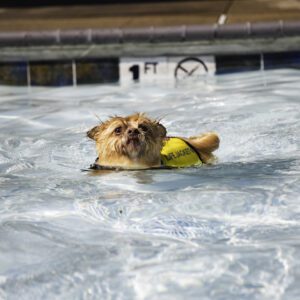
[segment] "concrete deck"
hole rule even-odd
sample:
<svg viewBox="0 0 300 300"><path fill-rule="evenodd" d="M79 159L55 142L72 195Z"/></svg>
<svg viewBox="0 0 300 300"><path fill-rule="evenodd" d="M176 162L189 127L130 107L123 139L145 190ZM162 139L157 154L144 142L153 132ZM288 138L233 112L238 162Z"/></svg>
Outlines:
<svg viewBox="0 0 300 300"><path fill-rule="evenodd" d="M293 0L200 0L198 1L185 1L154 3L98 5L56 6L43 7L9 8L0 7L0 32L23 31L80 29L123 28L131 28L155 26L205 25L220 23L223 24L231 24L249 22L288 21L300 21L300 1Z"/></svg>

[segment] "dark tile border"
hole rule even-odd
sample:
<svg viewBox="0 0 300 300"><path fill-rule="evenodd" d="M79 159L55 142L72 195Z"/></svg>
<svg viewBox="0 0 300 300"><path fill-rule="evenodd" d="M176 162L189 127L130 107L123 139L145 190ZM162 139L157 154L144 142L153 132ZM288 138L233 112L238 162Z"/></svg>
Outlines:
<svg viewBox="0 0 300 300"><path fill-rule="evenodd" d="M118 82L120 78L119 71L119 58L109 58L105 59L94 59L76 60L76 80L77 84L85 84L106 83L111 83Z"/></svg>
<svg viewBox="0 0 300 300"><path fill-rule="evenodd" d="M73 60L42 61L28 62L21 61L19 62L10 62L0 63L0 84L5 85L18 85L22 86L26 85L39 86L63 86L72 85L91 84L114 83L119 82L120 78L120 58L108 57L106 58L83 59ZM263 53L259 54L239 55L214 55L216 69L215 74L217 75L240 72L286 68L300 69L300 51L297 52Z"/></svg>
<svg viewBox="0 0 300 300"><path fill-rule="evenodd" d="M28 85L27 62L19 61L21 62L17 62L9 63L10 62L4 63L0 63L0 84L3 85L9 85L24 86Z"/></svg>
<svg viewBox="0 0 300 300"><path fill-rule="evenodd" d="M263 55L264 59L264 69L267 70L274 69L285 68L288 66L290 68L296 69L300 69L300 52L288 52L286 53L266 53Z"/></svg>
<svg viewBox="0 0 300 300"><path fill-rule="evenodd" d="M252 54L250 55L231 55L217 56L215 57L216 61L216 74L232 73L237 72L255 71L261 69L261 55Z"/></svg>
<svg viewBox="0 0 300 300"><path fill-rule="evenodd" d="M30 84L33 86L64 86L73 84L72 65L72 61L54 61L50 62L44 61L37 61L29 64L30 72Z"/></svg>

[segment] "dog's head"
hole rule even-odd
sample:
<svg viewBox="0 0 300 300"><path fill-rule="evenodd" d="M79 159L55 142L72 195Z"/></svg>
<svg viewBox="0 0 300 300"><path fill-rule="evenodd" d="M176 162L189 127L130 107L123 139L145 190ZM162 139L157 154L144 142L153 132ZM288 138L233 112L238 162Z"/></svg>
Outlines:
<svg viewBox="0 0 300 300"><path fill-rule="evenodd" d="M126 117L115 116L88 131L87 136L95 141L101 164L116 166L130 164L131 162L135 164L157 165L160 161L160 152L163 140L166 135L166 130L164 126L159 123L159 121L152 119L141 113L137 113Z"/></svg>

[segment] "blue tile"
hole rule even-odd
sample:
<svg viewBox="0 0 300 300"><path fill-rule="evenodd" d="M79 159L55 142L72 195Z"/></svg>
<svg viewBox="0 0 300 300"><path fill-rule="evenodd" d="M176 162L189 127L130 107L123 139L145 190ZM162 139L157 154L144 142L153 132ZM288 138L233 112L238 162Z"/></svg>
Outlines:
<svg viewBox="0 0 300 300"><path fill-rule="evenodd" d="M264 68L267 69L289 68L293 68L300 69L300 52L283 52L279 53L267 53L263 55L264 59Z"/></svg>
<svg viewBox="0 0 300 300"><path fill-rule="evenodd" d="M0 63L0 84L5 85L27 86L27 63L25 62L12 62L10 63Z"/></svg>
<svg viewBox="0 0 300 300"><path fill-rule="evenodd" d="M119 58L108 58L106 59L96 59L82 60L76 61L77 84L85 84L106 83L113 83L119 81Z"/></svg>
<svg viewBox="0 0 300 300"><path fill-rule="evenodd" d="M261 66L261 58L259 54L253 54L249 55L219 55L215 57L216 59L216 74L221 74L238 72L242 72L260 70Z"/></svg>
<svg viewBox="0 0 300 300"><path fill-rule="evenodd" d="M73 85L72 65L71 61L42 61L40 62L30 62L30 68L31 86L60 86Z"/></svg>

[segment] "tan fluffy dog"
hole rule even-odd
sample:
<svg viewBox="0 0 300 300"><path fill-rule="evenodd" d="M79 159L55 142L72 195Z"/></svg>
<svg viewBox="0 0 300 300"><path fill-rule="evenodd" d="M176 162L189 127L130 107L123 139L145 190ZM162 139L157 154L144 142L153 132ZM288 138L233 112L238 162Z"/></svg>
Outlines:
<svg viewBox="0 0 300 300"><path fill-rule="evenodd" d="M167 140L165 127L158 121L150 118L142 113L138 113L125 117L113 117L88 131L87 136L95 141L99 159L95 163L105 167L112 167L128 169L145 169L158 167L162 167L161 152L165 140ZM193 148L197 153L203 163L211 163L215 161L215 156L211 153L219 147L219 137L214 133L207 133L202 135L188 138L180 138Z"/></svg>

